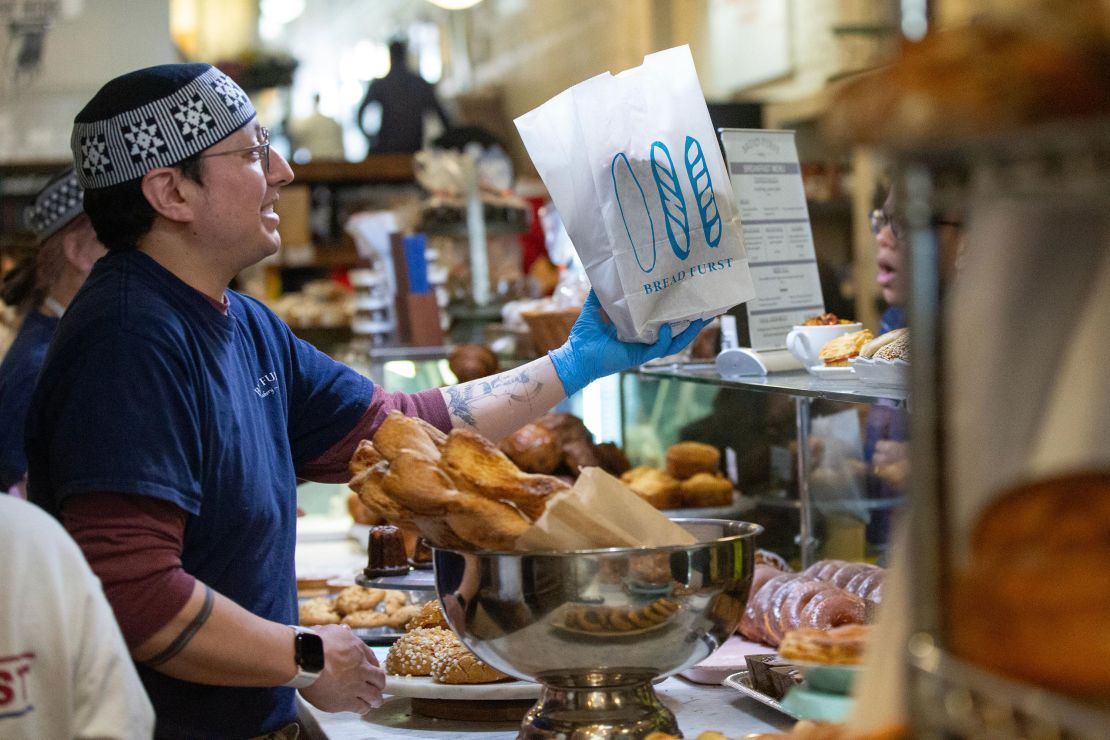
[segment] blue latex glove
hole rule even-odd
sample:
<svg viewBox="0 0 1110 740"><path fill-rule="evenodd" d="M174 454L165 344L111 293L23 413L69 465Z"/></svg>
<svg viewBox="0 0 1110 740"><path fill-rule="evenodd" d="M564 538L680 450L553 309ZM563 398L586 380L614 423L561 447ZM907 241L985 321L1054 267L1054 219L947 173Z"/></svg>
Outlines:
<svg viewBox="0 0 1110 740"><path fill-rule="evenodd" d="M615 325L603 314L598 298L591 289L582 311L572 328L569 338L562 347L548 352L568 398L593 381L651 360L679 352L688 345L709 321L695 320L677 336L672 338L671 325L662 325L657 341L653 344L619 341Z"/></svg>

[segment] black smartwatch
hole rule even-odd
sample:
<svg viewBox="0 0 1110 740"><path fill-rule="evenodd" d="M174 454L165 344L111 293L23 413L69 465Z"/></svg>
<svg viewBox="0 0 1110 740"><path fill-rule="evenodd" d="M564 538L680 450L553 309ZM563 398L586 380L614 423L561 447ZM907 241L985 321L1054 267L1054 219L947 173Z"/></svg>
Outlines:
<svg viewBox="0 0 1110 740"><path fill-rule="evenodd" d="M294 641L294 656L298 671L295 677L283 686L299 689L309 687L317 680L325 665L325 659L323 642L320 636L311 630L297 625L290 625L295 630Z"/></svg>

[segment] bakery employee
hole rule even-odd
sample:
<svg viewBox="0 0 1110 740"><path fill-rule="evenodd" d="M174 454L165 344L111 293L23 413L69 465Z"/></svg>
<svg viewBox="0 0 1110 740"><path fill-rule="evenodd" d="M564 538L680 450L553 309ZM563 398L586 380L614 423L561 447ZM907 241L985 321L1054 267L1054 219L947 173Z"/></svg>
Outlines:
<svg viewBox="0 0 1110 740"><path fill-rule="evenodd" d="M470 383L408 395L392 394L301 341L262 303L227 289L236 273L276 252L280 243L274 203L294 175L285 159L271 147L244 91L218 70L204 64L176 64L138 70L108 82L76 117L71 142L88 215L108 250L61 321L34 394L28 427L29 497L60 517L102 581L156 711L159 737L244 737L280 731L295 720L294 689L322 710L363 712L379 704L385 675L364 643L338 624L298 633L294 557L296 480L343 481L357 441L370 437L385 414L394 409L422 417L442 430L463 426L498 439L598 377L683 348L699 330L699 321L674 338L665 326L656 345L621 344L592 296L564 346L525 366Z"/></svg>
<svg viewBox="0 0 1110 740"><path fill-rule="evenodd" d="M24 212L24 221L37 240L34 253L9 272L0 288L0 299L16 308L20 323L17 335L0 365L0 476L0 491L24 497L27 467L24 449L24 427L33 386L59 319L89 273L94 262L105 253L82 206L82 191L73 168L69 168L51 179L34 197Z"/></svg>

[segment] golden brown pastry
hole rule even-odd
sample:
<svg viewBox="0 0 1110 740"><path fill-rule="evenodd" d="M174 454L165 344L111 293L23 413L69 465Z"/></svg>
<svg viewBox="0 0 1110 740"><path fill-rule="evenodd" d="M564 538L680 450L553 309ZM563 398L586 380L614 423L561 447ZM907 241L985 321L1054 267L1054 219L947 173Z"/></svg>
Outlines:
<svg viewBox="0 0 1110 740"><path fill-rule="evenodd" d="M865 343L874 338L870 330L863 330L842 335L826 342L817 354L826 367L845 367L849 366L848 360L857 356Z"/></svg>
<svg viewBox="0 0 1110 740"><path fill-rule="evenodd" d="M679 488L682 506L689 508L726 506L732 503L733 487L731 481L718 474L700 472L681 482Z"/></svg>
<svg viewBox="0 0 1110 740"><path fill-rule="evenodd" d="M432 661L437 652L458 641L456 636L451 630L433 627L417 629L404 634L390 647L383 667L388 674L403 676L430 676L432 668Z"/></svg>
<svg viewBox="0 0 1110 740"><path fill-rule="evenodd" d="M415 528L412 512L404 508L383 489L384 479L389 470L389 462L383 460L357 474L348 484L358 495L361 502L371 513L379 516L388 523L406 529Z"/></svg>
<svg viewBox="0 0 1110 740"><path fill-rule="evenodd" d="M383 589L371 588L366 588L356 585L345 588L336 595L335 602L335 608L342 615L347 615L356 612L375 609L385 598L386 593Z"/></svg>
<svg viewBox="0 0 1110 740"><path fill-rule="evenodd" d="M554 431L533 423L525 425L499 443L500 448L522 471L545 474L553 473L563 462L563 451L558 434Z"/></svg>
<svg viewBox="0 0 1110 740"><path fill-rule="evenodd" d="M403 449L411 450L434 461L439 459L439 450L446 441L446 437L442 432L423 420L416 417L409 417L398 411L390 411L375 433L373 440L374 447L386 459L392 462Z"/></svg>
<svg viewBox="0 0 1110 740"><path fill-rule="evenodd" d="M392 590L385 590L385 595L382 604L382 610L387 614L392 614L408 604L408 596L404 591Z"/></svg>
<svg viewBox="0 0 1110 740"><path fill-rule="evenodd" d="M325 596L312 599L299 603L299 621L301 625L312 626L340 623L340 615L336 612L333 600Z"/></svg>
<svg viewBox="0 0 1110 740"><path fill-rule="evenodd" d="M803 628L786 632L778 646L778 652L784 658L825 664L848 665L856 665L861 664L870 633L870 626L861 624L848 624L825 630Z"/></svg>
<svg viewBox="0 0 1110 740"><path fill-rule="evenodd" d="M472 684L489 683L506 679L507 675L490 666L482 661L465 647L462 643L457 641L443 645L434 655L431 662L431 676L438 682L448 684Z"/></svg>
<svg viewBox="0 0 1110 740"><path fill-rule="evenodd" d="M360 473L385 459L378 451L371 441L363 439L359 442L349 464L349 470L352 476L356 476Z"/></svg>
<svg viewBox="0 0 1110 740"><path fill-rule="evenodd" d="M420 606L411 604L406 604L389 613L385 613L386 619L386 625L397 630L403 630L408 623L420 612Z"/></svg>
<svg viewBox="0 0 1110 740"><path fill-rule="evenodd" d="M372 628L389 626L390 617L384 613L374 610L361 610L349 613L342 618L342 623L354 628Z"/></svg>
<svg viewBox="0 0 1110 740"><path fill-rule="evenodd" d="M438 599L427 602L419 607L419 611L414 615L406 626L406 631L410 631L414 629L432 627L449 628Z"/></svg>
<svg viewBox="0 0 1110 740"><path fill-rule="evenodd" d="M678 508L681 504L679 489L679 481L665 471L648 466L639 466L626 472L620 479L634 492L657 509L665 509Z"/></svg>
<svg viewBox="0 0 1110 740"><path fill-rule="evenodd" d="M631 469L631 465L627 457L621 449L614 443L610 442L595 444L595 453L598 458L600 467L607 472L616 477L620 477L624 473Z"/></svg>
<svg viewBox="0 0 1110 740"><path fill-rule="evenodd" d="M971 552L968 564L957 572L948 616L953 650L971 662L1024 681L1079 696L1110 696L1110 566L1110 471L1071 474L1037 481L1011 489L982 509L971 536Z"/></svg>
<svg viewBox="0 0 1110 740"><path fill-rule="evenodd" d="M495 353L486 346L478 344L463 344L454 348L448 355L448 366L457 379L461 383L479 379L498 372L499 362Z"/></svg>
<svg viewBox="0 0 1110 740"><path fill-rule="evenodd" d="M347 505L348 511L355 523L366 525L373 525L381 523L384 518L377 512L373 512L361 502L357 493L353 492L347 496Z"/></svg>
<svg viewBox="0 0 1110 740"><path fill-rule="evenodd" d="M666 457L667 470L674 477L682 480L701 472L713 474L719 471L720 451L714 446L698 442L686 441L673 445L667 450Z"/></svg>
<svg viewBox="0 0 1110 740"><path fill-rule="evenodd" d="M908 362L910 359L910 342L908 333L895 339L877 351L874 356L876 359L891 360L903 360Z"/></svg>
<svg viewBox="0 0 1110 740"><path fill-rule="evenodd" d="M460 492L470 492L495 501L509 501L532 521L544 512L547 498L552 494L570 488L565 483L551 476L524 473L490 442L477 433L463 429L454 429L448 437L442 453L441 467L451 478Z"/></svg>

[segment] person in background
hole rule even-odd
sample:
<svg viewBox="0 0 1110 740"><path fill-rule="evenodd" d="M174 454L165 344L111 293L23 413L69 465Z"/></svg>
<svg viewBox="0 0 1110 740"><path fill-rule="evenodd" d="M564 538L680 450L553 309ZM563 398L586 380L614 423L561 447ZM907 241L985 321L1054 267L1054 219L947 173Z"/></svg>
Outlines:
<svg viewBox="0 0 1110 740"><path fill-rule="evenodd" d="M51 179L35 197L25 211L24 220L36 237L36 252L7 275L0 289L0 297L8 304L16 307L19 324L16 336L0 365L0 473L0 490L24 497L27 463L24 448L24 428L33 387L58 321L95 263L105 252L82 208L82 191L74 171L70 168Z"/></svg>
<svg viewBox="0 0 1110 740"><path fill-rule="evenodd" d="M126 740L152 737L154 714L100 584L74 542L54 519L33 504L7 496L0 496L0 559L6 572L0 594L0 736L9 740L38 740L42 738L97 738Z"/></svg>
<svg viewBox="0 0 1110 740"><path fill-rule="evenodd" d="M368 140L370 153L410 153L418 151L423 147L424 133L424 114L429 113L435 114L447 128L451 125L449 119L436 97L434 86L406 67L407 44L399 39L389 43L390 69L386 76L371 81L356 114L356 121ZM366 111L373 103L381 107L381 123L377 132L368 132L362 120Z"/></svg>
<svg viewBox="0 0 1110 740"><path fill-rule="evenodd" d="M293 157L294 161L323 160L344 160L343 133L342 126L335 120L321 113L319 109L320 96L317 92L313 98L313 111L309 116L294 120L289 126L289 135L292 143ZM307 151L307 156L302 156L302 150Z"/></svg>
<svg viewBox="0 0 1110 740"><path fill-rule="evenodd" d="M30 499L60 518L100 578L157 714L159 738L295 736L295 691L321 710L364 712L380 704L385 675L364 643L341 625L299 629L294 558L297 479L345 482L353 450L394 410L423 418L443 431L465 427L497 440L600 377L679 350L692 340L705 322L697 321L675 338L667 325L654 345L621 343L592 294L565 345L531 363L481 380L413 394L391 393L300 340L262 303L227 289L235 274L278 251L280 238L274 204L294 173L270 143L246 94L222 72L206 64L172 64L138 70L107 82L76 117L71 141L87 212L108 253L96 266L58 327L33 396L27 431Z"/></svg>

